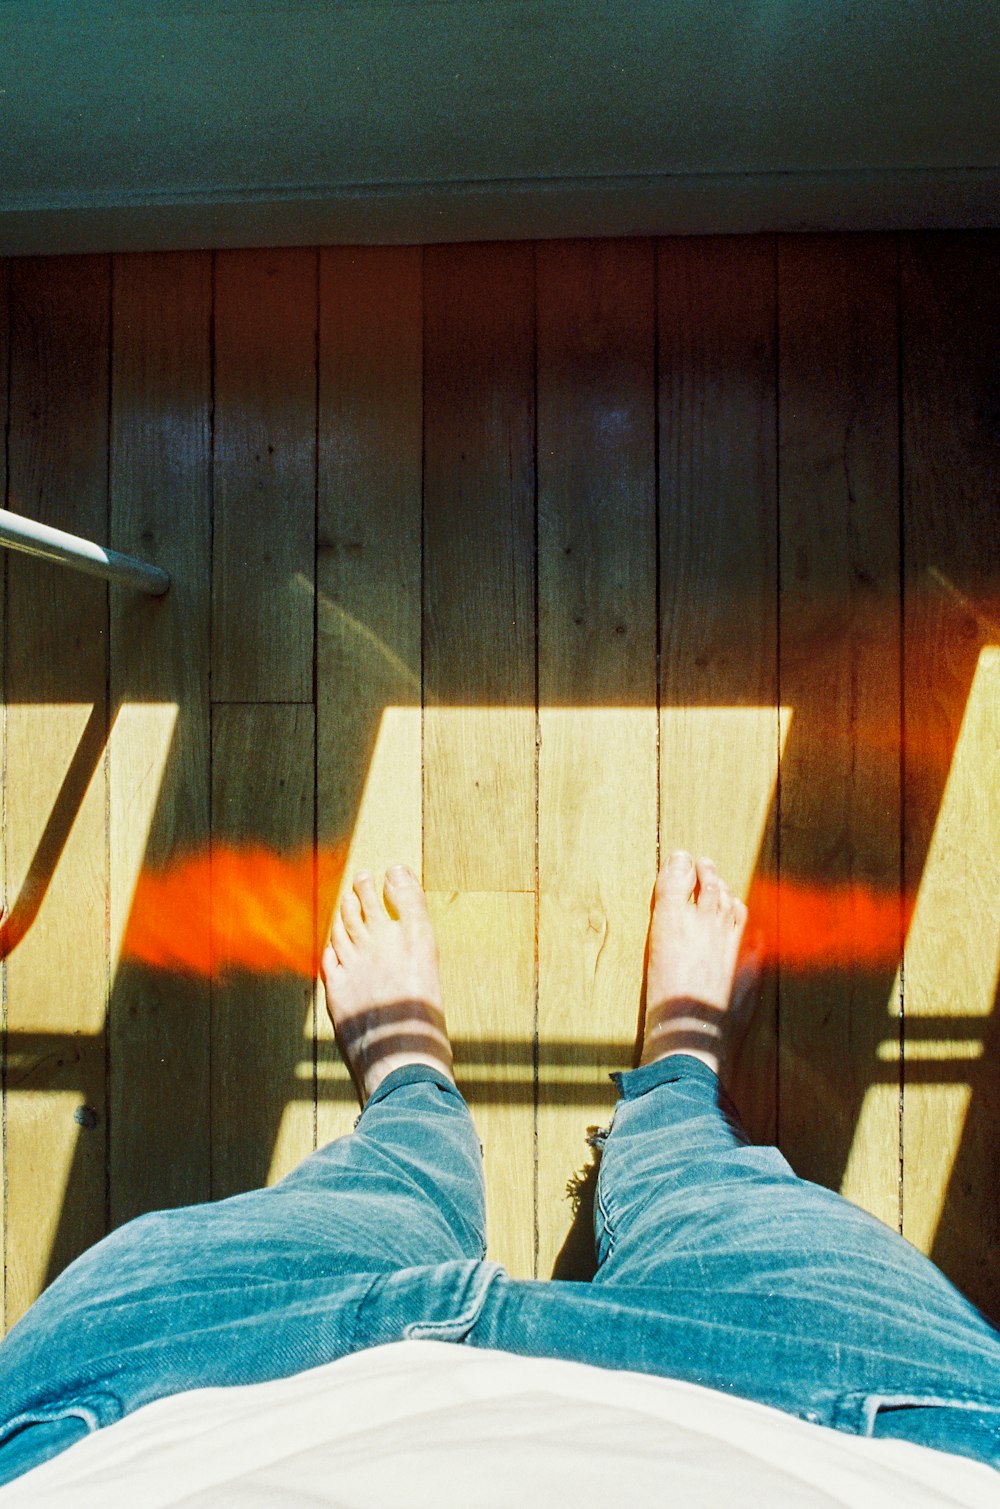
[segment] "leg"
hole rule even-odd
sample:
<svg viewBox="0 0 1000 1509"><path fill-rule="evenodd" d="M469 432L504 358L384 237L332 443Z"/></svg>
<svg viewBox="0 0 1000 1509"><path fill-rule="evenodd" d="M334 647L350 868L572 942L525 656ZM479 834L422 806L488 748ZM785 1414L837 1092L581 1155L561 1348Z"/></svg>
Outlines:
<svg viewBox="0 0 1000 1509"><path fill-rule="evenodd" d="M831 1191L798 1179L775 1148L751 1146L734 1109L718 1082L719 1060L729 1046L727 1010L745 911L701 862L696 873L688 855L661 872L652 922L646 1030L640 1068L614 1076L621 1094L603 1153L595 1212L599 1268L594 1283L605 1289L641 1285L699 1292L698 1311L742 1332L743 1344L765 1376L779 1354L783 1365L836 1390L848 1429L860 1426L957 1451L983 1441L1000 1462L1000 1337L981 1314L904 1238ZM903 1401L941 1399L951 1407L890 1407Z"/></svg>
<svg viewBox="0 0 1000 1509"><path fill-rule="evenodd" d="M355 940L350 942L339 919L342 958L324 959L329 1009L364 1101L355 1132L319 1150L275 1186L209 1204L149 1214L125 1225L84 1254L56 1279L0 1346L0 1484L66 1448L78 1437L158 1397L195 1387L249 1383L287 1375L401 1336L410 1319L446 1326L464 1315L492 1275L485 1254L485 1201L481 1149L471 1118L451 1072L432 935L419 886L411 879L385 889L399 920L390 920L366 878L359 878L359 896L344 905Z"/></svg>
<svg viewBox="0 0 1000 1509"><path fill-rule="evenodd" d="M437 948L422 889L411 872L398 865L385 875L385 896L393 917L383 904L367 871L360 874L333 922L331 941L322 958L328 1009L342 1053L354 1077L363 1108L354 1138L339 1139L307 1161L284 1182L303 1188L316 1178L324 1185L326 1160L351 1171L350 1239L345 1231L340 1247L362 1243L355 1271L386 1271L422 1264L485 1256L485 1190L479 1142L466 1105L457 1088L442 1001ZM385 1096L389 1086L417 1080L424 1084L423 1093ZM343 1219L348 1203L341 1193L337 1208ZM406 1219L400 1224L400 1200L405 1201Z"/></svg>

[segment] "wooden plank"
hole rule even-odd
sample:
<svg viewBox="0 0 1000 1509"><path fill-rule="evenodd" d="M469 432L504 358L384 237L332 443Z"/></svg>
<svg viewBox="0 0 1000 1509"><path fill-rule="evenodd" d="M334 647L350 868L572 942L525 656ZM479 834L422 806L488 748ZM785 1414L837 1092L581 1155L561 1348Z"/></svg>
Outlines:
<svg viewBox="0 0 1000 1509"><path fill-rule="evenodd" d="M586 1183L592 1158L583 1144L588 1125L606 1124L616 1098L609 1071L632 1067L657 848L656 585L654 371L654 244L644 239L609 242L546 242L537 244L538 374L539 723L538 850L539 891L538 1018L539 1055L536 1274L581 1277L594 1267L587 1203L571 1217L567 1182Z"/></svg>
<svg viewBox="0 0 1000 1509"><path fill-rule="evenodd" d="M517 1276L532 1275L534 1238L533 1084L535 879L534 322L534 262L531 246L490 244L426 248L424 254L425 328L424 525L424 881L434 896L434 916L440 930L448 1025L455 1044L455 1075L470 1103L485 1153L489 1254Z"/></svg>
<svg viewBox="0 0 1000 1509"><path fill-rule="evenodd" d="M422 391L422 308L420 248L324 248L320 253L319 524L317 547L317 829L322 847L348 845L343 884L350 887L355 871L365 867L379 878L394 860L421 871L421 669L420 610ZM358 1109L351 1077L336 1048L320 985L318 991L318 1143L351 1132ZM321 923L327 931L343 885L336 895L321 895Z"/></svg>
<svg viewBox="0 0 1000 1509"><path fill-rule="evenodd" d="M300 975L271 973L249 969L228 970L212 985L212 1198L218 1198L277 1181L314 1149L313 1048L313 983ZM262 704L215 706L212 723L212 933L222 938L238 929L261 884L253 862L238 867L239 885L220 881L222 846L261 846L293 865L297 856L311 852L314 826L314 714L311 706ZM313 917L312 881L300 876L286 897Z"/></svg>
<svg viewBox="0 0 1000 1509"><path fill-rule="evenodd" d="M213 609L212 613L213 699L224 701L312 701L313 689L313 601L315 525L317 254L315 250L224 251L216 255L215 300L214 499Z"/></svg>
<svg viewBox="0 0 1000 1509"><path fill-rule="evenodd" d="M879 1050L898 1038L899 995L894 985L901 937L872 937L862 898L869 890L892 906L899 889L899 647L897 261L895 237L779 237L780 383L780 694L793 713L781 778L779 927L790 951L808 940L794 937L796 888L818 885L831 902L845 896L852 910L839 935L837 959L781 963L780 1146L800 1176L832 1186L894 1227L898 1223L899 1086L885 1073Z"/></svg>
<svg viewBox="0 0 1000 1509"><path fill-rule="evenodd" d="M775 264L772 238L665 239L658 243L660 510L660 858L679 848L715 859L726 881L751 904L750 930L774 935L774 895L749 892L754 875L775 876L775 794L782 731L777 702L775 388ZM776 1129L776 1071L775 976L771 969L762 976L754 1023L728 1084L752 1138L773 1142Z"/></svg>
<svg viewBox="0 0 1000 1509"><path fill-rule="evenodd" d="M188 852L207 853L209 838L209 632L211 537L210 414L211 257L207 252L119 256L114 263L111 447L111 545L162 566L171 576L170 592L160 600L115 587L111 594L111 692L114 714L110 750L111 938L113 984L110 1010L111 1222L116 1225L143 1211L203 1201L209 1196L209 1130L210 996L208 982L118 957L142 863L158 867ZM207 935L206 909L195 902L170 924Z"/></svg>
<svg viewBox="0 0 1000 1509"><path fill-rule="evenodd" d="M104 1028L108 987L106 923L108 884L105 826L106 776L107 589L104 583L21 554L8 559L7 895L12 905L7 966L9 1071L6 1138L8 1158L7 1321L12 1325L54 1275L105 1231L106 1129ZM98 541L106 540L110 265L105 257L17 261L10 269L11 319L9 507L28 516ZM72 989L62 978L69 960Z"/></svg>
<svg viewBox="0 0 1000 1509"><path fill-rule="evenodd" d="M446 1017L454 1051L456 1080L470 1108L484 1154L488 1259L502 1264L513 1277L533 1277L534 1223L534 1088L533 1041L535 950L535 896L533 891L477 892L454 890L428 892L428 902L439 946Z"/></svg>
<svg viewBox="0 0 1000 1509"><path fill-rule="evenodd" d="M1000 960L1000 772L997 752L1000 742L997 648L1000 643L1000 533L997 526L996 449L997 421L995 344L982 337L1000 326L1000 234L978 235L908 234L901 237L904 380L903 384L905 621L904 657L905 869L907 889L918 892L904 960L903 1230L985 1311L1000 1321L1000 1192L996 1178L996 1127L1000 1121L998 964Z"/></svg>
<svg viewBox="0 0 1000 1509"><path fill-rule="evenodd" d="M424 675L424 856L429 886L483 891L534 890L534 541L533 262L531 245L487 244L469 247L429 247L425 250Z"/></svg>

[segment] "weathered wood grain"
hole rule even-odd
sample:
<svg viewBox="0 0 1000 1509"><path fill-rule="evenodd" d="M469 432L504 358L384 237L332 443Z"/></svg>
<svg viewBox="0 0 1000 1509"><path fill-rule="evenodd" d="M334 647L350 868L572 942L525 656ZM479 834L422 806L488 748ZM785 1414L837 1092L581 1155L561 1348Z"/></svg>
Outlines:
<svg viewBox="0 0 1000 1509"><path fill-rule="evenodd" d="M783 726L777 704L777 569L775 429L775 262L772 238L667 239L658 243L660 630L660 861L676 848L712 858L735 893L751 901L750 935L760 929L773 935L773 898L749 894L755 873L774 875L778 760ZM754 1020L728 1086L753 1137L773 1141L776 1124L776 1039L774 970L762 974Z"/></svg>
<svg viewBox="0 0 1000 1509"><path fill-rule="evenodd" d="M593 1160L584 1143L588 1125L606 1124L616 1098L609 1071L632 1066L643 974L643 954L656 866L657 793L654 310L655 263L652 241L544 243L537 247L538 368L539 730L539 1004L538 1173L538 1274L583 1277L595 1261L586 1201L574 1213L567 1206L573 1187L585 1187ZM562 1068L556 1074L547 1066L556 1055Z"/></svg>
<svg viewBox="0 0 1000 1509"><path fill-rule="evenodd" d="M316 575L317 647L317 829L322 846L347 845L342 886L336 896L321 896L321 926L328 931L334 907L358 870L369 869L380 885L387 866L399 860L420 874L422 831L421 750L421 604L422 254L419 248L324 248L320 265L319 501ZM318 1139L321 1144L350 1131L359 1109L353 1083L336 1047L321 985L318 991Z"/></svg>
<svg viewBox="0 0 1000 1509"><path fill-rule="evenodd" d="M111 447L111 545L161 566L172 576L169 593L158 599L116 587L111 590L111 694L114 718L110 747L111 951L110 1069L111 1121L110 1213L112 1226L146 1210L206 1200L210 1189L210 997L209 982L120 958L135 884L143 864L160 867L188 853L207 854L210 832L209 622L211 569L211 256L207 253L118 256L114 262ZM205 936L208 910L194 897L189 913L173 924Z"/></svg>
<svg viewBox="0 0 1000 1509"><path fill-rule="evenodd" d="M534 444L534 259L529 245L425 248L423 644L425 693L423 759L425 884L443 894L434 912L443 936L449 1030L481 1063L467 1092L484 1148L492 1253L519 1277L532 1273L534 1234L533 1096L522 1093L532 1079L530 1053L534 1029L535 759ZM461 1088L467 1060L460 1046L454 1067Z"/></svg>
<svg viewBox="0 0 1000 1509"><path fill-rule="evenodd" d="M315 553L317 251L308 249L218 252L215 259L214 485L213 609L212 614L213 700L312 702L314 665L312 594L301 591L300 576L312 587Z"/></svg>
<svg viewBox="0 0 1000 1509"><path fill-rule="evenodd" d="M106 1226L105 1020L108 995L107 915L108 867L105 822L107 791L107 586L97 579L13 553L8 560L8 636L6 805L10 956L7 961L8 1027L7 1128L8 1179L7 1320L12 1325L57 1272L104 1233ZM23 260L11 267L9 503L14 511L101 542L107 539L107 457L110 263L105 257Z"/></svg>
<svg viewBox="0 0 1000 1509"><path fill-rule="evenodd" d="M904 831L906 886L917 895L904 961L903 1228L979 1306L1000 1320L1000 1192L996 1178L996 1129L1000 1119L998 966L1000 962L1000 791L997 647L1000 642L1000 530L998 523L997 476L1000 394L994 333L1000 326L1000 234L909 234L901 236L903 346L904 760Z"/></svg>
<svg viewBox="0 0 1000 1509"><path fill-rule="evenodd" d="M800 886L817 886L830 898L867 888L891 900L898 893L900 873L899 800L899 580L897 250L893 236L842 237L779 237L779 355L780 695L793 717L781 770L780 879L789 897ZM781 1029L779 1142L799 1175L835 1187L894 1227L899 1222L899 1086L886 1073L879 1049L898 1038L899 998L894 983L901 938L888 938L886 959L870 961L863 911L858 906L840 936L838 958L782 967L779 1006ZM780 912L782 937L792 926ZM856 1141L863 1112L863 1141Z"/></svg>

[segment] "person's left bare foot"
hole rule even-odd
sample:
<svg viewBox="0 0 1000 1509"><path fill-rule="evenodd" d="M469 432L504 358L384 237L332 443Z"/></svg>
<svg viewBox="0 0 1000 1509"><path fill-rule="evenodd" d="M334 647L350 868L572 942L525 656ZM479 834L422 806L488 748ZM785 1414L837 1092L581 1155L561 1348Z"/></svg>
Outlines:
<svg viewBox="0 0 1000 1509"><path fill-rule="evenodd" d="M330 940L321 957L328 1011L339 1047L354 1077L362 1107L383 1079L397 1067L421 1062L443 1071L454 1083L453 1058L442 1005L437 946L422 887L408 867L393 865L385 875L384 891L388 912L368 872L359 872L333 920Z"/></svg>

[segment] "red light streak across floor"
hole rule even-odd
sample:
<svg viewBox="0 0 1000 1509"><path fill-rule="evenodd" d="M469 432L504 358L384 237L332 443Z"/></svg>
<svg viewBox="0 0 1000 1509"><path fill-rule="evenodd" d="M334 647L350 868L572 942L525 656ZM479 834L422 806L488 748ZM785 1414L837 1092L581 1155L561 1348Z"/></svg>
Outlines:
<svg viewBox="0 0 1000 1509"><path fill-rule="evenodd" d="M343 844L284 856L261 845L237 846L214 844L210 852L184 854L160 869L145 868L140 875L123 944L123 956L167 971L219 979L235 968L266 974L289 973L307 978L316 977L325 932L342 878L347 846ZM750 926L766 962L801 971L851 965L891 967L896 963L913 908L913 898L862 883L819 884L764 876L754 879L748 898Z"/></svg>

